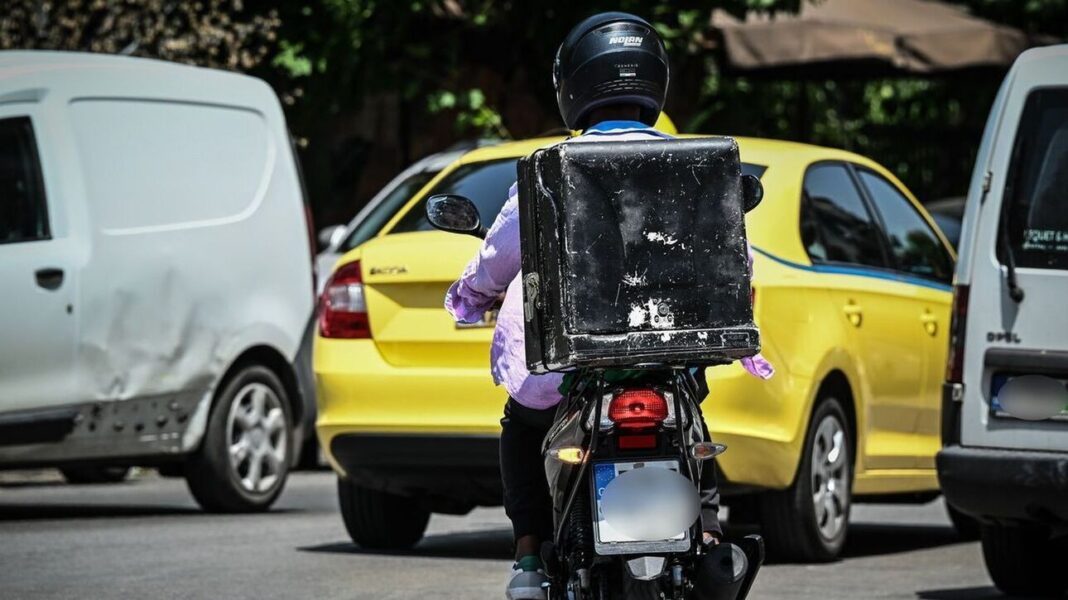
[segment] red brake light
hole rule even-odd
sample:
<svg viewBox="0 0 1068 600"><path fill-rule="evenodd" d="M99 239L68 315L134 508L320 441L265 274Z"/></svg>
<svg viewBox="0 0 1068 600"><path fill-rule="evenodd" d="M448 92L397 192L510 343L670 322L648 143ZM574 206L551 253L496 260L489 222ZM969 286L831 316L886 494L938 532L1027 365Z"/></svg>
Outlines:
<svg viewBox="0 0 1068 600"><path fill-rule="evenodd" d="M371 334L359 260L340 266L334 273L326 284L320 301L319 322L319 330L322 337L329 338L370 338Z"/></svg>
<svg viewBox="0 0 1068 600"><path fill-rule="evenodd" d="M657 442L657 434L640 434L638 435L621 435L617 437L619 450L652 449L656 448Z"/></svg>
<svg viewBox="0 0 1068 600"><path fill-rule="evenodd" d="M966 325L970 290L969 285L957 285L955 288L949 336L950 338L947 358L946 379L947 383L963 383L963 373Z"/></svg>
<svg viewBox="0 0 1068 600"><path fill-rule="evenodd" d="M636 389L624 391L611 400L608 410L608 416L620 429L641 429L654 427L664 421L668 415L668 407L664 396L651 389Z"/></svg>

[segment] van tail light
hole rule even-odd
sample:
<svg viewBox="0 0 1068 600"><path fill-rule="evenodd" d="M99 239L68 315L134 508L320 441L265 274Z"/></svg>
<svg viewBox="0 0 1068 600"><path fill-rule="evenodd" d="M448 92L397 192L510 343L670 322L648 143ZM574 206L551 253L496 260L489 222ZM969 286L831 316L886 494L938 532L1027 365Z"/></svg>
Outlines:
<svg viewBox="0 0 1068 600"><path fill-rule="evenodd" d="M947 365L945 378L947 383L963 383L963 374L966 326L970 287L966 285L957 285L955 288L949 336L949 346L947 358Z"/></svg>
<svg viewBox="0 0 1068 600"><path fill-rule="evenodd" d="M327 283L320 299L319 326L320 335L325 338L372 338L362 279L360 261L355 261L338 267Z"/></svg>
<svg viewBox="0 0 1068 600"><path fill-rule="evenodd" d="M628 389L613 397L608 408L608 417L619 429L646 429L658 426L668 417L668 407L665 397L653 389Z"/></svg>

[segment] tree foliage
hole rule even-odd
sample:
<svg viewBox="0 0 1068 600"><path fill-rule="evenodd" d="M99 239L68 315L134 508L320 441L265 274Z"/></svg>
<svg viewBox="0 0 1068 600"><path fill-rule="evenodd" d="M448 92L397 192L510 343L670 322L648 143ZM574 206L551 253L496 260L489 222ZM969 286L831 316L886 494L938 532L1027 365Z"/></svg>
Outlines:
<svg viewBox="0 0 1068 600"><path fill-rule="evenodd" d="M247 8L241 0L199 0L195 2L172 0L4 0L0 22L0 49L19 49L74 50L150 57L233 70L250 70L275 51L276 32L280 24L276 10L256 11Z"/></svg>
<svg viewBox="0 0 1068 600"><path fill-rule="evenodd" d="M750 79L724 76L708 49L711 10L721 7L741 17L748 11L797 11L802 0L594 0L579 2L544 0L5 0L0 11L0 48L39 48L118 52L251 72L270 81L282 96L292 129L308 145L303 154L314 198L319 204L337 201L348 212L363 163L382 159L380 149L391 138L398 152L386 162L394 169L457 138L476 136L530 136L559 125L551 86L550 65L560 39L581 18L602 10L625 10L648 18L665 39L673 67L667 110L686 131L757 135L813 142L855 150L885 163L925 199L963 193L979 137L1002 73L990 72L941 78L807 81ZM1056 40L1068 38L1068 0L949 0L984 18ZM373 131L340 133L337 122L369 105L391 118L375 120ZM387 120L394 131L382 132Z"/></svg>

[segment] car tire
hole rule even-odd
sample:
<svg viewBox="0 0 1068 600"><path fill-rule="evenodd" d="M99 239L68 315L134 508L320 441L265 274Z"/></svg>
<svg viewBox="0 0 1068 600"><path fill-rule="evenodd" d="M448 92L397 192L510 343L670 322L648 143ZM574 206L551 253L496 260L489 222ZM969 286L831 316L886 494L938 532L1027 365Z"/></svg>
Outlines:
<svg viewBox="0 0 1068 600"><path fill-rule="evenodd" d="M983 555L989 575L998 589L1010 596L1059 597L1068 589L1068 573L1064 570L1065 543L1051 540L1049 531L1043 527L1018 525L989 525L983 524L981 528Z"/></svg>
<svg viewBox="0 0 1068 600"><path fill-rule="evenodd" d="M338 493L340 508L345 527L353 542L363 548L375 550L405 550L411 548L423 538L431 513L420 507L415 499L367 488L345 478L338 477Z"/></svg>
<svg viewBox="0 0 1068 600"><path fill-rule="evenodd" d="M839 400L827 394L818 401L807 430L800 464L794 484L786 490L765 493L760 496L760 519L769 553L779 559L803 562L827 562L837 558L845 543L851 505L851 493L854 446L846 415ZM823 492L818 497L813 493L817 488Z"/></svg>
<svg viewBox="0 0 1068 600"><path fill-rule="evenodd" d="M207 511L227 513L256 512L268 509L281 493L288 474L293 445L292 424L289 400L284 387L276 374L262 365L245 366L225 381L214 403L200 448L185 462L185 475L188 486L196 501Z"/></svg>
<svg viewBox="0 0 1068 600"><path fill-rule="evenodd" d="M119 483L125 481L129 475L131 468L123 466L96 466L92 467L64 467L59 470L67 483L79 485L86 484L96 484Z"/></svg>
<svg viewBox="0 0 1068 600"><path fill-rule="evenodd" d="M971 541L979 540L981 535L981 530L979 521L973 517L958 510L946 502L946 508L948 516L955 530L960 538L964 540Z"/></svg>

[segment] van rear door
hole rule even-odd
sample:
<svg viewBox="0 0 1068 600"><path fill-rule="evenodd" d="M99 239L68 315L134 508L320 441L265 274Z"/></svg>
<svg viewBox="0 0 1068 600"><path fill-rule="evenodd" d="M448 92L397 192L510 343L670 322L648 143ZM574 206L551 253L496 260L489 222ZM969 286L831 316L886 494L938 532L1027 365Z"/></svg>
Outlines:
<svg viewBox="0 0 1068 600"><path fill-rule="evenodd" d="M985 134L995 136L983 178L985 191L981 203L969 207L965 236L972 237L970 276L958 277L958 283L971 286L967 317L964 365L965 401L962 416L961 440L964 445L1009 448L1038 448L1068 451L1068 411L1051 420L1025 424L1002 411L996 392L1012 376L1040 374L1068 381L1068 311L1064 308L1068 286L1068 52L1062 47L1020 59L1013 70L995 108L1001 107L1000 123ZM1022 302L1010 298L1010 264L1014 264L1018 286L1023 292Z"/></svg>

